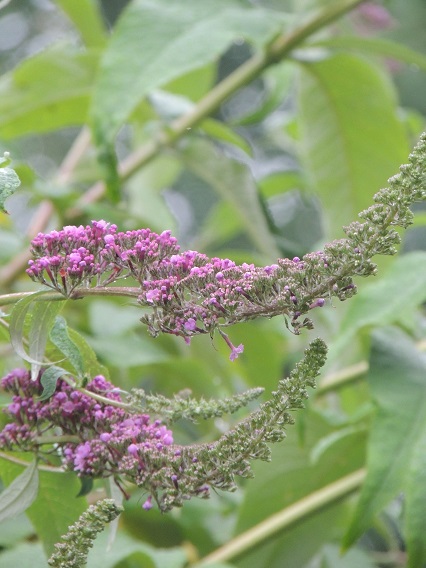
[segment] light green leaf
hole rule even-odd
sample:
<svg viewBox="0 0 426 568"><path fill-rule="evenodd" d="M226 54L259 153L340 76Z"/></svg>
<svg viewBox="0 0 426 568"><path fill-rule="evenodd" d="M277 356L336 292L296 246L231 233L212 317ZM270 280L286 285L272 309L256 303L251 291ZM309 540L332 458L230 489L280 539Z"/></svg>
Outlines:
<svg viewBox="0 0 426 568"><path fill-rule="evenodd" d="M0 522L18 515L25 511L33 502L37 495L39 483L38 482L38 476L37 461L35 460L25 468L24 472L14 479L10 485L0 494Z"/></svg>
<svg viewBox="0 0 426 568"><path fill-rule="evenodd" d="M85 124L89 99L99 54L93 49L83 53L64 48L56 48L44 51L24 61L12 71L3 75L0 79L0 135L4 140L35 133L47 132L68 126Z"/></svg>
<svg viewBox="0 0 426 568"><path fill-rule="evenodd" d="M57 316L50 332L50 338L52 342L66 357L80 377L84 375L84 362L81 354L76 344L71 340L68 331L67 321L62 316Z"/></svg>
<svg viewBox="0 0 426 568"><path fill-rule="evenodd" d="M203 131L209 136L221 142L224 142L238 147L251 157L253 153L250 146L243 137L239 135L224 123L213 119L205 119L200 126Z"/></svg>
<svg viewBox="0 0 426 568"><path fill-rule="evenodd" d="M50 292L42 290L29 295L29 296L23 298L16 303L11 313L10 330L9 328L10 333L11 343L16 353L23 359L33 364L39 364L42 362L34 359L29 355L27 353L23 343L24 337L24 326L26 317L32 304L44 295L50 294Z"/></svg>
<svg viewBox="0 0 426 568"><path fill-rule="evenodd" d="M7 158L0 160L0 211L7 213L4 204L7 198L14 194L17 189L20 185L20 180L17 174L13 169L8 167L4 167L1 163L2 161L8 162Z"/></svg>
<svg viewBox="0 0 426 568"><path fill-rule="evenodd" d="M334 360L348 344L359 330L367 326L376 325L387 325L403 319L407 322L407 315L426 299L426 252L417 251L396 258L384 276L377 282L366 284L351 301L340 327L338 336L331 347L329 358Z"/></svg>
<svg viewBox="0 0 426 568"><path fill-rule="evenodd" d="M338 54L324 60L305 64L301 70L299 83L300 137L301 157L313 190L318 194L328 214L328 224L333 236L341 235L341 226L351 222L359 211L370 205L372 193L385 185L388 177L403 163L409 151L406 131L398 116L394 91L390 81L378 67L360 57L348 54Z"/></svg>
<svg viewBox="0 0 426 568"><path fill-rule="evenodd" d="M76 3L75 0L55 0L57 3L67 15L77 28L86 46L91 47L102 47L106 41L106 35L104 26L102 16L99 10L99 3L95 0L80 0Z"/></svg>
<svg viewBox="0 0 426 568"><path fill-rule="evenodd" d="M114 544L110 550L107 548L108 536L105 532L99 535L94 544L93 548L89 554L88 559L87 568L113 568L120 562L134 555L140 554L136 565L151 568L182 568L187 565L188 559L187 555L183 548L155 549L151 546L133 538L120 531Z"/></svg>
<svg viewBox="0 0 426 568"><path fill-rule="evenodd" d="M140 101L151 91L192 70L202 67L218 58L236 38L249 40L258 48L264 46L282 29L284 21L283 15L271 10L255 8L249 3L233 0L217 0L213 3L194 0L181 0L178 4L165 0L135 0L126 8L117 24L110 42L103 57L94 95L91 113L96 142L108 146L118 129L127 119Z"/></svg>
<svg viewBox="0 0 426 568"><path fill-rule="evenodd" d="M388 39L375 37L343 36L337 36L312 44L316 46L330 47L336 49L351 50L398 60L406 63L409 65L415 65L421 69L426 71L426 56L422 53L406 46Z"/></svg>
<svg viewBox="0 0 426 568"><path fill-rule="evenodd" d="M64 305L64 301L57 301L49 302L43 301L41 302L35 302L31 308L31 322L29 332L29 357L31 360L31 379L35 381L42 365L42 361L45 351L47 341L55 319L58 313Z"/></svg>
<svg viewBox="0 0 426 568"><path fill-rule="evenodd" d="M376 568L377 564L369 557L367 553L362 550L354 548L343 555L338 546L329 544L324 547L321 559L321 568Z"/></svg>
<svg viewBox="0 0 426 568"><path fill-rule="evenodd" d="M46 568L47 560L40 543L35 543L23 542L11 549L1 552L1 562L2 568L15 568L18 566L36 568Z"/></svg>
<svg viewBox="0 0 426 568"><path fill-rule="evenodd" d="M235 215L239 218L251 240L265 257L265 262L276 260L280 255L273 236L270 231L255 182L247 166L224 155L210 143L204 140L199 140L189 143L182 153L183 158L188 168L199 177L211 185L223 199L233 206Z"/></svg>
<svg viewBox="0 0 426 568"><path fill-rule="evenodd" d="M374 333L374 340L370 363L369 381L373 397L377 405L378 410L372 426L367 459L367 474L355 515L344 540L344 544L347 548L370 526L374 516L400 492L405 490L406 499L404 525L409 556L408 567L413 568L423 565L426 560L426 537L424 529L424 514L426 503L426 473L425 462L426 438L426 355L418 351L412 341L397 328L385 328Z"/></svg>
<svg viewBox="0 0 426 568"><path fill-rule="evenodd" d="M74 474L39 471L39 491L36 499L28 509L26 513L43 544L47 556L49 557L53 550L54 544L60 541L62 535L66 534L69 526L77 520L87 507L87 500L82 497L76 497L79 491L79 480ZM5 483L10 483L23 468L5 460L0 460L0 476Z"/></svg>
<svg viewBox="0 0 426 568"><path fill-rule="evenodd" d="M38 400L42 401L46 400L52 396L56 389L57 382L59 378L68 373L67 371L62 368L56 366L52 366L45 370L41 378L41 384L43 387L43 391Z"/></svg>
<svg viewBox="0 0 426 568"><path fill-rule="evenodd" d="M162 363L170 360L170 355L160 347L153 343L152 338L146 337L132 333L121 337L113 336L97 337L91 339L91 343L96 351L106 362L119 367L129 367Z"/></svg>
<svg viewBox="0 0 426 568"><path fill-rule="evenodd" d="M320 439L331 434L333 430L325 420L311 409L305 419L304 427L305 431L304 442L302 447L295 428L288 429L287 438L283 443L272 447L272 463L257 462L252 466L255 476L246 487L244 500L239 512L237 527L237 533L243 532L313 492L359 468L364 462L365 441L359 438L343 438L339 440L323 454L315 465L311 464L310 457L312 449ZM348 513L343 503L326 507L293 526L289 527L241 556L238 565L247 568L255 568L260 565L272 568L304 566L311 557L339 530L346 525Z"/></svg>

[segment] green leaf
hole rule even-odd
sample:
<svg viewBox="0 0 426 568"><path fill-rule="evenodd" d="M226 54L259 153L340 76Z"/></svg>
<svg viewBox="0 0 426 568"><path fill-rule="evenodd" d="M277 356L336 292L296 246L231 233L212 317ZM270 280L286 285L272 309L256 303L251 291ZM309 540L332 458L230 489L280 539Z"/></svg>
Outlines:
<svg viewBox="0 0 426 568"><path fill-rule="evenodd" d="M246 487L244 500L239 512L237 527L238 534L265 520L313 492L361 467L364 461L365 440L361 438L346 437L339 440L325 451L314 466L310 458L312 450L322 438L331 434L333 430L325 420L311 409L305 417L305 433L303 447L300 443L297 431L293 428L288 430L288 436L282 444L274 446L272 450L272 463L257 462L252 466L255 476ZM255 568L262 565L272 568L304 566L311 557L346 525L348 513L344 504L330 505L259 544L241 556L237 565L246 568Z"/></svg>
<svg viewBox="0 0 426 568"><path fill-rule="evenodd" d="M15 568L18 566L36 568L46 568L47 560L40 543L35 543L23 542L12 549L1 551L1 564L2 568Z"/></svg>
<svg viewBox="0 0 426 568"><path fill-rule="evenodd" d="M98 361L95 351L92 348L88 343L85 338L72 328L68 328L68 333L71 341L76 345L84 363L84 372L87 376L92 377L99 375L103 375L107 380L109 376L108 369Z"/></svg>
<svg viewBox="0 0 426 568"><path fill-rule="evenodd" d="M367 475L355 514L344 541L345 547L349 547L370 526L374 516L400 492L405 491L404 527L409 556L408 567L413 568L423 565L426 560L426 537L424 529L424 513L426 505L426 469L425 465L426 437L426 355L418 351L412 341L397 328L385 328L374 333L374 340L370 362L369 382L372 394L378 409L372 426L367 459Z"/></svg>
<svg viewBox="0 0 426 568"><path fill-rule="evenodd" d="M5 153L3 158L0 158L0 211L7 213L4 204L7 198L11 196L17 189L20 185L20 180L18 176L15 171L11 168L7 167L8 163L10 162L8 153Z"/></svg>
<svg viewBox="0 0 426 568"><path fill-rule="evenodd" d="M109 44L103 57L95 89L91 112L95 138L98 144L108 145L121 125L125 122L140 101L151 91L192 70L202 67L218 58L236 38L249 40L258 48L267 44L282 28L284 20L283 15L271 10L255 8L248 2L233 0L217 0L213 3L194 0L181 0L178 4L165 0L135 0L128 5L117 24Z"/></svg>
<svg viewBox="0 0 426 568"><path fill-rule="evenodd" d="M247 166L222 154L210 143L204 140L198 140L188 144L181 154L188 168L199 177L211 185L223 199L233 206L235 215L240 219L247 233L260 252L264 254L266 260L276 260L280 255L273 236L269 229L268 223L255 182Z"/></svg>
<svg viewBox="0 0 426 568"><path fill-rule="evenodd" d="M78 376L82 377L84 373L84 364L82 356L76 344L71 340L68 331L67 321L62 316L57 316L54 324L50 332L50 338L53 344L63 353L74 368Z"/></svg>
<svg viewBox="0 0 426 568"><path fill-rule="evenodd" d="M86 477L82 476L84 477L79 477L79 482L80 480L81 485L80 489L77 495L77 497L81 497L86 495L90 493L92 491L94 482L93 483L93 478L89 477Z"/></svg>
<svg viewBox="0 0 426 568"><path fill-rule="evenodd" d="M331 346L329 358L335 360L359 330L367 326L378 325L387 325L402 320L407 324L409 314L426 299L426 252L416 251L396 258L386 273L379 281L365 285L351 301L340 327L338 336Z"/></svg>
<svg viewBox="0 0 426 568"><path fill-rule="evenodd" d="M39 483L38 476L37 461L35 460L25 468L24 472L14 479L10 485L0 494L0 523L9 518L15 517L25 511L34 501L37 496Z"/></svg>
<svg viewBox="0 0 426 568"><path fill-rule="evenodd" d="M376 568L377 564L369 557L367 553L359 549L352 549L343 556L338 546L329 544L324 547L321 559L321 568Z"/></svg>
<svg viewBox="0 0 426 568"><path fill-rule="evenodd" d="M31 379L36 380L41 367L44 354L48 338L56 316L64 305L64 301L43 302L35 302L31 309L31 322L29 332L29 359L31 359Z"/></svg>
<svg viewBox="0 0 426 568"><path fill-rule="evenodd" d="M54 49L46 50L24 61L12 71L3 75L0 79L0 138L9 139L30 134L47 132L68 126L81 125L85 123L90 94L98 60L98 53L92 49L83 53L57 47Z"/></svg>
<svg viewBox="0 0 426 568"><path fill-rule="evenodd" d="M26 512L42 543L47 556L49 557L53 550L54 544L60 541L62 535L66 534L69 526L77 520L87 507L87 500L83 498L76 498L79 488L79 482L76 476L70 473L63 473L39 471L39 491L36 499ZM23 468L5 460L0 460L0 476L5 483L10 483Z"/></svg>
<svg viewBox="0 0 426 568"><path fill-rule="evenodd" d="M67 15L79 31L82 38L87 47L103 47L106 41L106 35L104 26L102 16L99 10L99 3L95 0L80 0L76 3L75 0L55 0L57 3Z"/></svg>
<svg viewBox="0 0 426 568"><path fill-rule="evenodd" d="M311 186L319 195L328 215L328 224L333 236L341 234L341 226L352 221L358 212L370 205L372 192L385 185L387 179L404 161L409 150L405 128L397 113L395 94L391 83L378 67L360 57L348 54L338 54L323 60L305 64L300 73L299 104L300 143L302 158Z"/></svg>
<svg viewBox="0 0 426 568"><path fill-rule="evenodd" d="M27 314L32 304L44 295L50 294L50 292L42 290L29 295L29 296L23 298L16 303L11 313L10 332L11 343L16 353L23 359L33 364L39 365L41 361L33 359L26 351L23 342L24 338L24 327ZM38 324L35 321L35 326Z"/></svg>
<svg viewBox="0 0 426 568"><path fill-rule="evenodd" d="M56 389L57 382L59 378L68 373L67 371L62 368L55 366L51 366L42 373L41 380L41 384L43 387L43 391L38 400L42 401L46 400L52 396Z"/></svg>
<svg viewBox="0 0 426 568"><path fill-rule="evenodd" d="M328 47L346 50L351 50L398 60L406 63L409 65L415 65L421 69L426 71L426 56L422 53L406 46L388 39L374 37L342 36L327 39L319 42L315 42L313 45L318 46Z"/></svg>
<svg viewBox="0 0 426 568"><path fill-rule="evenodd" d="M188 559L187 554L183 548L156 549L146 544L127 535L123 532L119 532L111 550L107 548L108 536L104 531L96 540L88 558L87 568L114 568L118 563L131 558L136 555L136 565L151 568L182 568L187 565Z"/></svg>

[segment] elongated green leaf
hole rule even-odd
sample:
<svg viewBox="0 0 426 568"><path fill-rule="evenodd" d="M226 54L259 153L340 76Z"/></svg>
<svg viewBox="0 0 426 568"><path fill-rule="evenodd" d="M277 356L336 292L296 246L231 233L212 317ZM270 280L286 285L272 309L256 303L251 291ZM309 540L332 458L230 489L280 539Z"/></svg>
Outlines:
<svg viewBox="0 0 426 568"><path fill-rule="evenodd" d="M52 342L67 358L79 376L84 375L84 364L82 356L76 344L71 339L68 332L68 327L65 319L58 315L50 332L50 338Z"/></svg>
<svg viewBox="0 0 426 568"><path fill-rule="evenodd" d="M413 568L422 566L426 560L426 535L424 529L424 514L426 503L426 475L425 460L426 438L426 355L418 351L412 341L397 328L386 328L375 333L370 363L369 382L378 410L372 426L367 459L368 471L354 518L345 538L344 545L349 547L370 525L373 519L387 503L400 492L405 490L406 499L405 510L405 530L409 556L408 567Z"/></svg>
<svg viewBox="0 0 426 568"><path fill-rule="evenodd" d="M23 359L33 364L39 364L40 361L32 359L30 355L28 355L24 347L23 338L24 340L24 328L25 320L31 305L41 297L41 296L49 294L49 291L45 291L43 290L30 295L20 300L15 305L11 313L10 332L11 343L16 353Z"/></svg>
<svg viewBox="0 0 426 568"><path fill-rule="evenodd" d="M35 460L25 468L24 472L14 479L10 485L0 494L0 522L18 515L25 511L33 502L37 496L38 488L38 476L37 461Z"/></svg>
<svg viewBox="0 0 426 568"><path fill-rule="evenodd" d="M187 146L183 152L183 158L189 169L202 179L211 185L223 199L227 201L233 206L235 215L240 219L247 233L260 252L265 255L265 259L274 260L279 257L280 253L271 234L255 183L247 166L221 154L212 144L202 140L197 140Z"/></svg>
<svg viewBox="0 0 426 568"><path fill-rule="evenodd" d="M80 125L85 123L89 98L99 55L93 50L84 53L72 51L68 49L55 48L36 55L20 64L16 69L0 77L0 137L8 139L35 133L46 132L73 125Z"/></svg>
<svg viewBox="0 0 426 568"><path fill-rule="evenodd" d="M330 359L335 359L348 344L357 332L364 327L374 325L387 325L403 319L407 324L409 314L426 299L426 252L418 251L397 257L389 270L379 281L365 285L353 299L343 320L336 340L330 348Z"/></svg>
<svg viewBox="0 0 426 568"><path fill-rule="evenodd" d="M18 176L15 171L11 168L7 167L0 167L0 211L7 212L4 206L6 199L12 195L17 189L20 185L20 180Z"/></svg>
<svg viewBox="0 0 426 568"><path fill-rule="evenodd" d="M417 65L421 70L426 70L426 56L420 52L410 48L405 45L387 39L374 37L342 36L327 39L319 42L315 42L314 45L354 51L391 58L404 62L410 65Z"/></svg>
<svg viewBox="0 0 426 568"><path fill-rule="evenodd" d="M70 473L58 473L39 471L39 491L36 499L26 512L42 543L47 556L51 555L55 543L60 541L62 535L66 534L68 528L87 509L87 500L83 497L76 498L79 490L79 482L76 476ZM5 483L9 483L21 472L22 467L5 460L0 460L0 476Z"/></svg>
<svg viewBox="0 0 426 568"><path fill-rule="evenodd" d="M39 399L41 401L48 400L46 399L50 398L55 391L57 382L60 377L69 373L62 368L56 366L52 366L45 370L41 378L41 384L43 387L43 391Z"/></svg>
<svg viewBox="0 0 426 568"><path fill-rule="evenodd" d="M70 339L77 347L84 363L84 373L91 377L93 377L100 374L107 378L109 377L108 369L97 360L96 354L92 348L82 336L78 332L71 328L68 328L68 332Z"/></svg>
<svg viewBox="0 0 426 568"><path fill-rule="evenodd" d="M91 113L96 140L99 144L110 142L118 129L126 120L136 106L149 92L194 69L200 68L213 61L237 38L245 38L260 48L282 29L284 21L283 15L277 12L253 7L248 1L218 0L214 2L200 2L196 0L182 0L178 3L162 0L135 0L130 3L117 24L111 40L103 57L94 95Z"/></svg>
<svg viewBox="0 0 426 568"><path fill-rule="evenodd" d="M80 33L85 44L89 47L102 47L106 41L106 36L105 29L99 9L99 3L95 0L80 0L76 2L73 0L55 0L56 2L68 16Z"/></svg>
<svg viewBox="0 0 426 568"><path fill-rule="evenodd" d="M359 211L367 207L371 201L371 195L379 188L385 185L387 179L403 162L409 150L405 129L397 114L395 95L390 82L378 67L360 57L349 54L337 54L327 59L306 64L301 71L299 94L301 149L303 160L311 186L320 197L328 212L328 224L333 236L341 235L341 226L352 221Z"/></svg>
<svg viewBox="0 0 426 568"><path fill-rule="evenodd" d="M46 344L56 316L63 306L64 302L52 301L54 302L35 302L31 309L32 315L29 333L29 354L31 361L31 376L32 380L36 380L42 364L42 360L45 352Z"/></svg>
<svg viewBox="0 0 426 568"><path fill-rule="evenodd" d="M0 157L0 211L7 213L6 209L4 207L4 203L6 199L14 193L21 183L19 177L13 169L8 167L11 161L9 152L4 152L3 157Z"/></svg>

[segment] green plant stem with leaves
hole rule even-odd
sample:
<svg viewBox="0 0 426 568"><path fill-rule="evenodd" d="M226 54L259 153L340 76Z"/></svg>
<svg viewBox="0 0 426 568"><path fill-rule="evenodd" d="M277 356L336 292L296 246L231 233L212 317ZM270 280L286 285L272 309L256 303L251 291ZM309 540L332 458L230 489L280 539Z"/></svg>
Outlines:
<svg viewBox="0 0 426 568"><path fill-rule="evenodd" d="M281 35L274 40L263 54L255 55L217 85L187 113L178 118L154 135L153 139L132 153L118 165L118 174L122 183L128 180L166 148L171 146L184 137L205 118L211 115L228 99L242 88L261 75L264 70L287 57L291 57L291 52L302 45L305 40L366 0L348 0L327 8L311 17L308 21L288 34ZM73 147L67 155L60 169L57 182L62 185L69 179L79 160L83 156L89 141L87 130L83 130L76 139ZM79 215L85 206L101 198L107 187L102 180L92 186L65 215L65 218L71 219ZM29 254L25 251L9 264L0 269L0 283L9 284L29 259ZM37 223L29 234L30 239L45 227L53 212L52 202L45 201L37 215Z"/></svg>

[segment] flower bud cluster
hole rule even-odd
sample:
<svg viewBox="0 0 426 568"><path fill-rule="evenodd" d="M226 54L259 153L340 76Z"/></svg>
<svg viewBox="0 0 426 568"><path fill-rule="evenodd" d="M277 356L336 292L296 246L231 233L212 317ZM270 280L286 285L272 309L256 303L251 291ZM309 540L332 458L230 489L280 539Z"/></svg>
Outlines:
<svg viewBox="0 0 426 568"><path fill-rule="evenodd" d="M43 390L39 380L32 382L29 372L24 369L15 369L1 380L1 387L14 396L5 411L12 420L0 433L0 448L4 450L16 450L35 451L42 456L47 433L56 433L60 430L60 435L56 438L63 464L69 470L77 472L81 476L101 477L114 476L128 471L130 463L135 472L145 468L144 459L145 454L153 449L157 454L173 443L173 434L158 420L151 422L148 414L132 414L123 408L115 406L114 402L121 403L121 396L113 386L100 375L93 378L86 387L87 391L111 400L111 404L101 403L90 396L73 388L63 380L58 381L56 391L48 401L39 401L39 396Z"/></svg>
<svg viewBox="0 0 426 568"><path fill-rule="evenodd" d="M245 263L237 265L230 259L211 258L192 250L181 252L176 240L167 230L159 235L147 229L123 232L103 221L92 221L91 226L69 227L46 234L39 234L32 243L33 258L27 271L30 276L67 296L80 297L84 294L81 288L87 286L104 287L120 278L131 276L139 285L134 288L114 288L114 293L134 296L145 309L142 319L153 336L161 332L183 336L188 342L193 335L204 333L212 334L217 329L254 318L284 315L297 334L302 327L312 328L310 318L300 319L309 311L324 304L326 298L336 297L343 301L357 292L352 277L375 274L376 266L371 259L375 254L394 254L400 237L392 226L408 226L413 219L409 207L415 200L424 200L426 195L424 160L426 153L426 135L423 135L410 157L407 165L401 167L399 174L389 179L389 187L379 192L375 197L376 204L359 214L365 222L354 222L344 229L347 237L327 244L322 251L307 254L303 258L279 259L276 264L260 267ZM231 359L235 359L242 351L243 346L234 347L223 333L231 349Z"/></svg>
<svg viewBox="0 0 426 568"><path fill-rule="evenodd" d="M52 454L60 457L65 468L85 477L113 477L118 484L123 478L148 491L148 497L142 507L146 510L152 509L154 500L162 511L183 505L184 501L195 497L208 498L211 489L235 490L235 476L251 477L251 461L255 459L269 459L269 444L283 439L285 425L294 422L290 412L303 406L303 400L307 397L306 386L314 386L314 380L325 360L326 348L323 342L317 338L305 352L305 356L288 378L279 382L277 392L255 412L216 442L183 446L173 444L172 432L158 421L150 422L147 414L133 414L123 405L119 392L102 376L95 377L87 386L85 393L75 389L63 380L59 380L55 392L49 400L40 400L41 387L40 380L32 381L29 372L24 369L15 369L2 379L1 386L14 396L5 411L12 421L0 432L0 449L32 452L48 463ZM211 405L203 400L198 410L192 403L185 404L179 397L175 411L164 398L149 399L142 393L133 393L133 400L144 399L152 407L165 410L169 419L185 415L191 419L197 416L219 416L225 411L234 411L260 394L261 389L255 389L245 394ZM23 438L21 433L24 426L27 435ZM104 402L98 402L101 395Z"/></svg>

